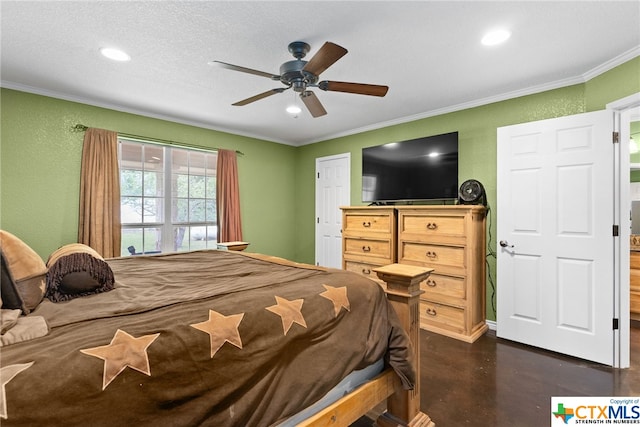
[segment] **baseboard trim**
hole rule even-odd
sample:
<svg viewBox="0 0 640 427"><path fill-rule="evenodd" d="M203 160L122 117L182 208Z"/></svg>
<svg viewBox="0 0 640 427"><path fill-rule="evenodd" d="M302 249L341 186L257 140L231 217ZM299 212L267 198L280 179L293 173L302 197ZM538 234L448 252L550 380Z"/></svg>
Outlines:
<svg viewBox="0 0 640 427"><path fill-rule="evenodd" d="M486 323L490 330L495 331L497 330L497 325L496 321L490 320L486 320Z"/></svg>

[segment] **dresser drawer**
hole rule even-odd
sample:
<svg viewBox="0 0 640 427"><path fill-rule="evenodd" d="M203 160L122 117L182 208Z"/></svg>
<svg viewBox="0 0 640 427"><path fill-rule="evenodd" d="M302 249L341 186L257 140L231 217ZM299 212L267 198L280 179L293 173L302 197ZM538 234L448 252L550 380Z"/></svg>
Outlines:
<svg viewBox="0 0 640 427"><path fill-rule="evenodd" d="M427 279L420 284L421 290L425 291L423 298L431 300L439 300L439 298L447 298L464 299L466 296L465 279L461 277L449 276L432 273Z"/></svg>
<svg viewBox="0 0 640 427"><path fill-rule="evenodd" d="M465 237L465 218L462 216L449 216L432 214L428 215L423 214L417 215L406 213L400 216L399 232L401 235L405 233L413 235L421 235L429 238L433 238L439 236L454 236Z"/></svg>
<svg viewBox="0 0 640 427"><path fill-rule="evenodd" d="M386 260L390 263L392 259L391 248L391 242L387 239L365 239L344 237L343 242L344 240L344 255L352 255L360 257L372 257Z"/></svg>
<svg viewBox="0 0 640 427"><path fill-rule="evenodd" d="M408 242L401 242L398 263L416 264L436 269L434 273L449 273L465 275L465 248L457 246L447 246Z"/></svg>
<svg viewBox="0 0 640 427"><path fill-rule="evenodd" d="M640 252L638 251L630 251L630 268L633 269L640 269Z"/></svg>
<svg viewBox="0 0 640 427"><path fill-rule="evenodd" d="M456 307L437 303L431 301L421 300L420 303L420 319L421 327L433 326L437 328L443 329L458 333L465 333L464 318L465 312L463 308Z"/></svg>
<svg viewBox="0 0 640 427"><path fill-rule="evenodd" d="M364 215L356 214L346 214L344 219L343 232L352 233L360 236L363 233L386 233L391 234L393 229L393 222L395 218L390 214L384 214L368 214Z"/></svg>
<svg viewBox="0 0 640 427"><path fill-rule="evenodd" d="M635 290L640 291L640 269L631 269L630 272L630 284L631 290Z"/></svg>
<svg viewBox="0 0 640 427"><path fill-rule="evenodd" d="M631 292L630 295L630 311L633 313L640 314L640 293L635 292Z"/></svg>
<svg viewBox="0 0 640 427"><path fill-rule="evenodd" d="M374 264L349 260L345 260L345 264L344 269L348 271L354 272L377 281L379 280L377 274L372 270L383 265L384 264Z"/></svg>

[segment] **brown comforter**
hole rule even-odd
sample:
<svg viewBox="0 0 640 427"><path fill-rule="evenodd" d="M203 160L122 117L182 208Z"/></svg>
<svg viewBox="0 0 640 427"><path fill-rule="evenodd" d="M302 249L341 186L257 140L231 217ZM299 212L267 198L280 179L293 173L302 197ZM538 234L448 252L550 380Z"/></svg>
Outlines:
<svg viewBox="0 0 640 427"><path fill-rule="evenodd" d="M369 280L349 272L289 263L275 259L222 251L200 251L187 253L108 260L116 277L116 288L109 292L60 303L42 302L32 315L43 316L51 329L47 336L1 349L2 385L0 397L1 422L3 426L143 425L166 426L234 426L268 425L285 418L316 401L347 374L385 357L403 380L405 387L412 387L414 378L409 341L379 286Z"/></svg>

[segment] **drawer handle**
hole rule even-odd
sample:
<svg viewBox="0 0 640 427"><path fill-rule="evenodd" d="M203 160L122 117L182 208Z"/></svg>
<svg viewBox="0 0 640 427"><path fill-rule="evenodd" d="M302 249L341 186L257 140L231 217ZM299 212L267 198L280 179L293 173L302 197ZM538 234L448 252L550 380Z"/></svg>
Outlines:
<svg viewBox="0 0 640 427"><path fill-rule="evenodd" d="M431 259L437 259L437 254L434 252L428 251L426 254L427 257Z"/></svg>
<svg viewBox="0 0 640 427"><path fill-rule="evenodd" d="M437 285L435 281L431 279L427 279L426 284L428 285L426 286L432 287L436 287L436 285Z"/></svg>
<svg viewBox="0 0 640 427"><path fill-rule="evenodd" d="M437 225L436 223L431 223L431 222L426 225L427 229L432 230L436 230L438 226Z"/></svg>
<svg viewBox="0 0 640 427"><path fill-rule="evenodd" d="M363 222L363 227L367 228L371 227L371 224L368 220L367 222Z"/></svg>
<svg viewBox="0 0 640 427"><path fill-rule="evenodd" d="M372 249L368 246L363 246L362 248L363 252L370 252L371 250Z"/></svg>
<svg viewBox="0 0 640 427"><path fill-rule="evenodd" d="M364 269L363 267L362 272L365 275L370 275L371 271L370 269Z"/></svg>
<svg viewBox="0 0 640 427"><path fill-rule="evenodd" d="M426 314L431 316L435 316L437 315L437 311L433 308L427 308L426 310Z"/></svg>

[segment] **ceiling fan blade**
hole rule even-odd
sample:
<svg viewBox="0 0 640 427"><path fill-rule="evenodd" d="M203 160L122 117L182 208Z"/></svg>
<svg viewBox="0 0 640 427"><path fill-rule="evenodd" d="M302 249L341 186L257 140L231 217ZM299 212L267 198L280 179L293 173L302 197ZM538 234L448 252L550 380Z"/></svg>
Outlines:
<svg viewBox="0 0 640 427"><path fill-rule="evenodd" d="M318 76L348 52L345 48L331 42L326 42L320 49L308 62L303 69L303 70L315 75Z"/></svg>
<svg viewBox="0 0 640 427"><path fill-rule="evenodd" d="M327 112L322 105L319 100L312 91L306 91L302 93L301 92L300 96L303 102L311 114L314 118L322 116L327 114Z"/></svg>
<svg viewBox="0 0 640 427"><path fill-rule="evenodd" d="M269 78L273 80L280 80L280 76L265 72L227 63L215 60L210 63L214 63L220 66L234 71L238 71Z"/></svg>
<svg viewBox="0 0 640 427"><path fill-rule="evenodd" d="M275 94L280 93L281 93L289 88L276 88L251 97L237 102L231 105L236 106L243 106L248 104L259 100Z"/></svg>
<svg viewBox="0 0 640 427"><path fill-rule="evenodd" d="M332 81L323 81L318 84L318 86L321 90L328 91L334 91L358 94L383 97L385 96L388 90L388 86L356 83Z"/></svg>

